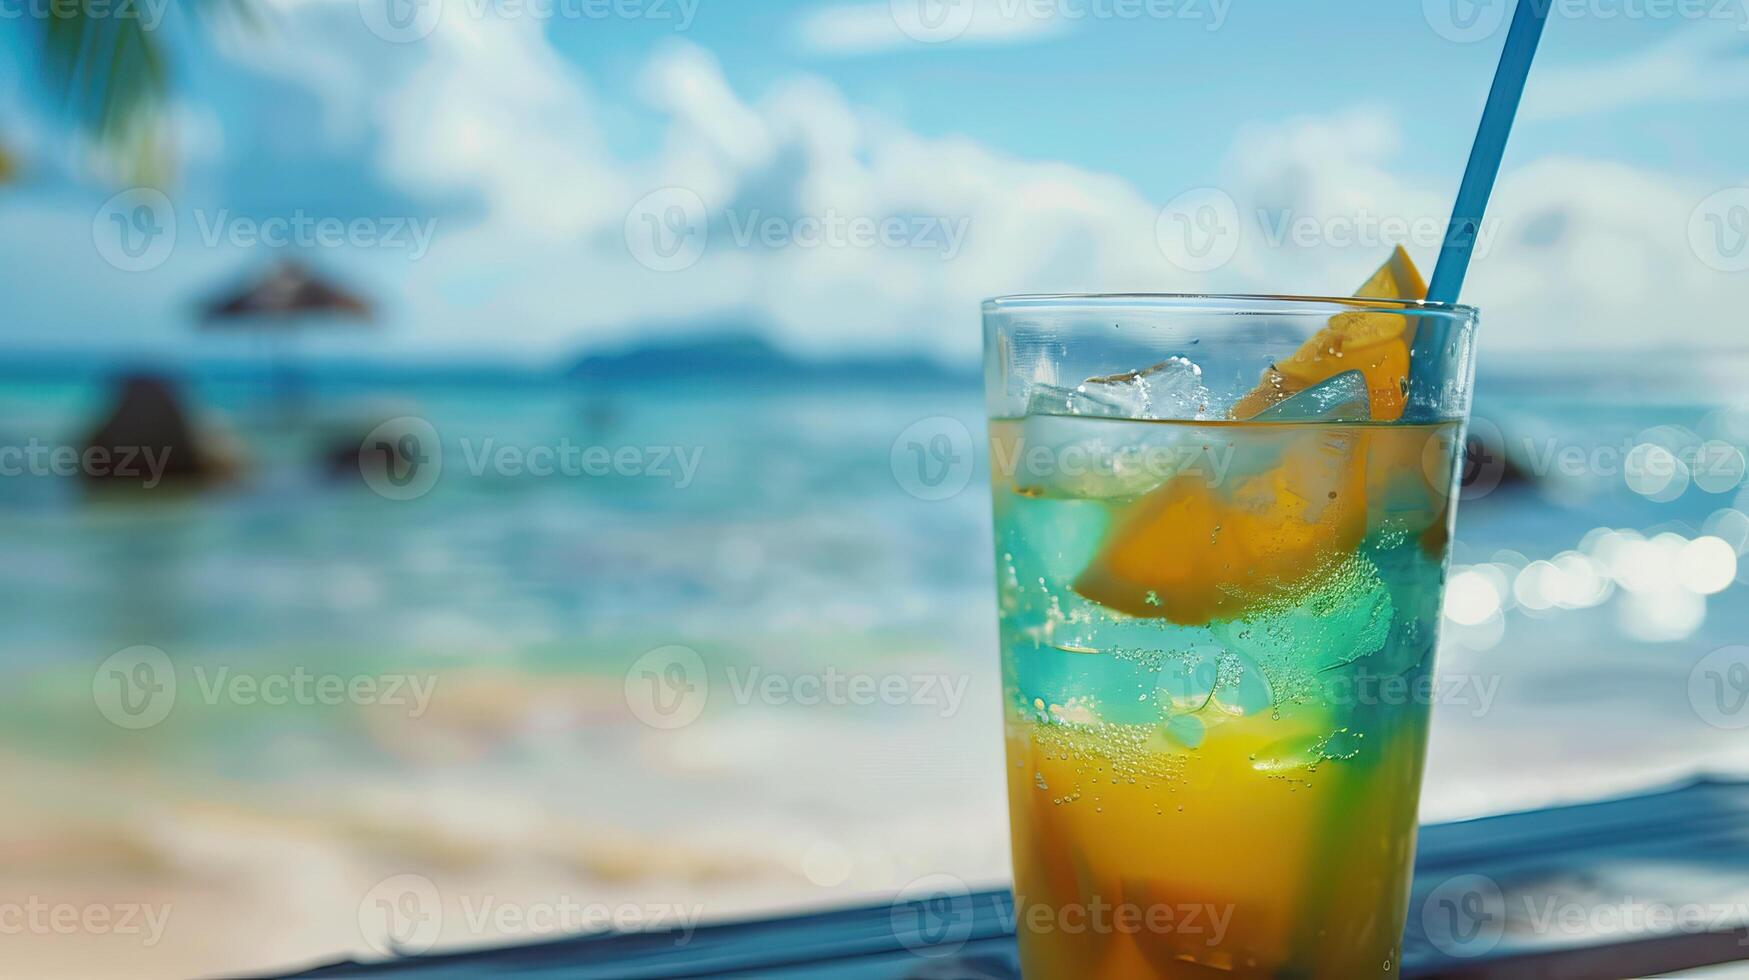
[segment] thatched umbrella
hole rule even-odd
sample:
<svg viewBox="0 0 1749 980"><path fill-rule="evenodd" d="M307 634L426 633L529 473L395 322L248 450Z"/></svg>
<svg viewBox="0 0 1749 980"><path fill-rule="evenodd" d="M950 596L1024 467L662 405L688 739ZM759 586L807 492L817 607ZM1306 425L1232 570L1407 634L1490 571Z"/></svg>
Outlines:
<svg viewBox="0 0 1749 980"><path fill-rule="evenodd" d="M371 302L325 279L305 265L293 259L280 259L236 292L218 297L204 306L201 319L206 329L250 329L268 337L273 346L273 370L283 394L289 385L288 366L283 363L282 339L288 339L301 329L316 323L354 322L367 324L375 318Z"/></svg>

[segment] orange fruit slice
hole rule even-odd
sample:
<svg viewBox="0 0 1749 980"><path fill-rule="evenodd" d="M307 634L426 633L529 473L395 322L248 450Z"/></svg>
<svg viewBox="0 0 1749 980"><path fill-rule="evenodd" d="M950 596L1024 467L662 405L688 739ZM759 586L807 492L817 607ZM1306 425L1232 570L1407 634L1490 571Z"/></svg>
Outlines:
<svg viewBox="0 0 1749 980"><path fill-rule="evenodd" d="M1270 599L1291 595L1355 550L1366 532L1370 438L1358 429L1336 427L1296 432L1258 425L1258 439L1273 429L1283 447L1279 464L1263 473L1229 478L1227 487L1215 485L1201 472L1182 473L1139 498L1118 514L1100 551L1073 584L1079 595L1125 614L1192 625L1233 618ZM1235 406L1234 418L1246 419L1296 393L1346 371L1357 370L1365 377L1374 420L1395 420L1403 413L1412 333L1410 318L1400 313L1359 309L1339 314L1291 356L1271 366L1261 383ZM1427 286L1401 246L1361 288L1360 297L1380 299L1420 299Z"/></svg>
<svg viewBox="0 0 1749 980"><path fill-rule="evenodd" d="M1232 417L1245 420L1289 397L1346 370L1360 370L1367 379L1373 420L1392 421L1400 418L1405 407L1410 347L1414 337L1411 319L1398 312L1351 310L1336 315L1292 355L1270 366L1259 385L1235 404ZM1426 298L1427 285L1405 250L1400 245L1355 294L1359 298L1394 300L1418 300Z"/></svg>
<svg viewBox="0 0 1749 980"><path fill-rule="evenodd" d="M1075 590L1087 599L1132 616L1196 625L1236 616L1269 597L1287 593L1321 573L1358 546L1366 527L1366 474L1358 430L1338 429L1327 432L1284 434L1287 446L1277 468L1239 479L1232 489L1213 485L1204 473L1183 473L1135 501L1120 515L1099 554L1074 583Z"/></svg>

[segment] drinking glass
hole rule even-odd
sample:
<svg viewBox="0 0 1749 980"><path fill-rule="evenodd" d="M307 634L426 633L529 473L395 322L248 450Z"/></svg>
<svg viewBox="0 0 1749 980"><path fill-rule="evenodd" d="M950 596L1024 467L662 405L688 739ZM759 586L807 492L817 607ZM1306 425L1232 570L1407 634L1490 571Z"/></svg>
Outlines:
<svg viewBox="0 0 1749 980"><path fill-rule="evenodd" d="M1394 977L1407 908L1442 592L1473 373L1474 309L1421 302L1285 296L1006 296L984 304L984 340L1017 928L1026 978L1247 977Z"/></svg>

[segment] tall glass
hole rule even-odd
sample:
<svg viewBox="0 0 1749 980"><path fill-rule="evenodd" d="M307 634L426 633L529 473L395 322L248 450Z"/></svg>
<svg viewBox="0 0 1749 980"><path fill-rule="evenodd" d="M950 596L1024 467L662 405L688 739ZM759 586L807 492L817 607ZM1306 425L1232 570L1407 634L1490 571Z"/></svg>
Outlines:
<svg viewBox="0 0 1749 980"><path fill-rule="evenodd" d="M1471 393L1474 310L1412 302L1297 297L1139 295L1006 297L983 307L1017 924L1027 980L1158 977L1392 977L1398 974L1432 687L1431 677L1462 439Z"/></svg>

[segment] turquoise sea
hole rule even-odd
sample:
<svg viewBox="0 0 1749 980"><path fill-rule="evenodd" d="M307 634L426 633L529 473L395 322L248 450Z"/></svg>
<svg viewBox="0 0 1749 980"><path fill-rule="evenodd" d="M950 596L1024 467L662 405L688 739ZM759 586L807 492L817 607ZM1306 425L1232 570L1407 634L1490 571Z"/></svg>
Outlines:
<svg viewBox="0 0 1749 980"><path fill-rule="evenodd" d="M291 404L222 378L191 383L190 404L250 458L241 482L197 495L91 498L75 479L38 472L0 472L0 607L9 630L0 670L0 765L29 790L0 817L0 839L19 841L0 876L40 888L158 896L180 912L162 946L166 974L272 966L375 947L357 911L376 883L406 872L430 877L448 900L482 894L528 903L559 892L619 903L696 905L704 916L847 901L939 872L988 883L1006 874L988 503L976 382L767 384L751 391L680 378L605 385L545 378L458 381L404 374L378 379L308 377ZM1424 813L1442 819L1629 789L1703 769L1745 767L1738 685L1749 690L1749 660L1728 651L1749 625L1738 558L1749 539L1742 465L1749 415L1698 385L1637 388L1484 377L1476 411L1519 469L1546 470L1535 483L1506 483L1461 505ZM323 463L381 421L409 416L430 425L441 445L442 472L426 494L400 501L373 491L353 465ZM101 381L38 379L0 383L0 447L71 445L104 405ZM914 494L901 433L949 431L962 423L976 454L963 490ZM163 652L176 688L161 720L138 729L116 721L108 668L138 669L140 646ZM636 688L652 664L676 674L683 714L652 717ZM445 944L519 937L456 914L444 919ZM1482 486L1501 470L1481 461Z"/></svg>

